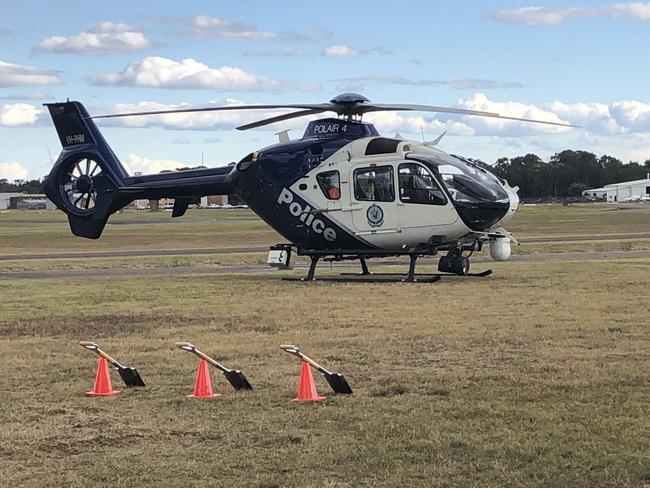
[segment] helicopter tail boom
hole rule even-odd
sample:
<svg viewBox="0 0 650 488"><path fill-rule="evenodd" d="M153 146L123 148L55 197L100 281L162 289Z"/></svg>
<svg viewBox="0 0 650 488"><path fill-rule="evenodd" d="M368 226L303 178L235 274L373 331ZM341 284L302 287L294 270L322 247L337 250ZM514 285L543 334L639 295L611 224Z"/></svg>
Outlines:
<svg viewBox="0 0 650 488"><path fill-rule="evenodd" d="M183 215L189 204L195 202L199 196L233 193L230 175L234 167L209 168L169 172L151 175L130 176L106 141L82 104L74 101L61 103L46 104L51 116L63 148L49 175L44 180L44 190L49 199L67 214L72 232L77 236L95 239L99 238L110 215L137 199L175 198L173 217Z"/></svg>

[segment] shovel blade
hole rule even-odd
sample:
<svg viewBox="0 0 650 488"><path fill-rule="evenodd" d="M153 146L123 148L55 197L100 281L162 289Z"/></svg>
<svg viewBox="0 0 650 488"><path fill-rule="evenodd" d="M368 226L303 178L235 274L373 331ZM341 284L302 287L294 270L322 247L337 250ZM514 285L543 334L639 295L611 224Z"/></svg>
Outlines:
<svg viewBox="0 0 650 488"><path fill-rule="evenodd" d="M118 368L119 373L126 386L133 387L131 386L144 387L145 385L139 374L135 368Z"/></svg>
<svg viewBox="0 0 650 488"><path fill-rule="evenodd" d="M230 371L224 372L225 377L236 390L252 390L252 387L246 378L241 371L232 370Z"/></svg>
<svg viewBox="0 0 650 488"><path fill-rule="evenodd" d="M352 394L353 392L351 388L348 384L344 376L338 373L333 373L331 374L324 374L326 379L335 393L340 394Z"/></svg>

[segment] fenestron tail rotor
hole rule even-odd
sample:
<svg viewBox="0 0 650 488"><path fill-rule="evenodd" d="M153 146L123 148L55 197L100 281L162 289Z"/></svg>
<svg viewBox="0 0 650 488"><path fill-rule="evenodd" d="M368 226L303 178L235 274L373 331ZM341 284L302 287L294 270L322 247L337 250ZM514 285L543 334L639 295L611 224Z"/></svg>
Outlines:
<svg viewBox="0 0 650 488"><path fill-rule="evenodd" d="M375 104L362 95L351 93L345 93L334 97L329 103L310 104L234 105L230 106L187 108L157 111L134 112L113 114L90 117L94 119L139 116L146 115L158 115L215 111L254 110L298 109L298 111L263 119L237 127L238 130L246 130L278 122L325 112L333 112L340 116L350 119L354 117L362 117L365 113L384 111L413 111L454 114L485 117L523 122L544 124L565 127L580 127L575 125L558 122L503 116L498 113L429 105L407 104Z"/></svg>
<svg viewBox="0 0 650 488"><path fill-rule="evenodd" d="M63 173L63 180L61 184L66 204L78 213L84 213L91 212L96 203L97 195L94 184L94 179L102 174L102 169L98 162L88 157L71 161L66 172Z"/></svg>

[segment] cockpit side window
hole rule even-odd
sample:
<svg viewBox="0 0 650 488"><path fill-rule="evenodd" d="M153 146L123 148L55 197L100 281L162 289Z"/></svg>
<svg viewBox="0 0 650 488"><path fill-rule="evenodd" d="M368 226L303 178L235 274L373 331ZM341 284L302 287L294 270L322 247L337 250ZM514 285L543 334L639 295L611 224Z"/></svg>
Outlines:
<svg viewBox="0 0 650 488"><path fill-rule="evenodd" d="M354 191L355 199L359 201L372 201L391 202L395 200L394 179L393 166L372 166L367 168L362 168L354 170Z"/></svg>
<svg viewBox="0 0 650 488"><path fill-rule="evenodd" d="M404 163L399 165L398 171L399 175L399 186L400 200L405 203L437 205L445 205L447 200L443 192L436 182L432 174L426 168L419 164L415 163Z"/></svg>
<svg viewBox="0 0 650 488"><path fill-rule="evenodd" d="M317 174L316 178L320 188L327 199L332 200L339 200L341 195L340 188L340 176L339 171L335 170Z"/></svg>

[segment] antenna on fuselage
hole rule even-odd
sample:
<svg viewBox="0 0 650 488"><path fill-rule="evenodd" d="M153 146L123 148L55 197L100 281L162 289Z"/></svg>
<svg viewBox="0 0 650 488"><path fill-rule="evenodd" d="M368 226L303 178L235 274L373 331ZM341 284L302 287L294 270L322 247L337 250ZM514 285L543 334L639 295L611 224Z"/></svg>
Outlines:
<svg viewBox="0 0 650 488"><path fill-rule="evenodd" d="M288 134L291 129L288 129L275 133L276 136L278 136L279 143L285 143L290 141L289 135Z"/></svg>
<svg viewBox="0 0 650 488"><path fill-rule="evenodd" d="M428 146L436 146L442 139L445 135L446 135L447 131L444 131L442 134L435 139L434 140L426 141L423 142L423 145Z"/></svg>
<svg viewBox="0 0 650 488"><path fill-rule="evenodd" d="M54 161L52 157L52 156L47 140L45 140L45 144L47 152L49 156L51 164L54 165Z"/></svg>

